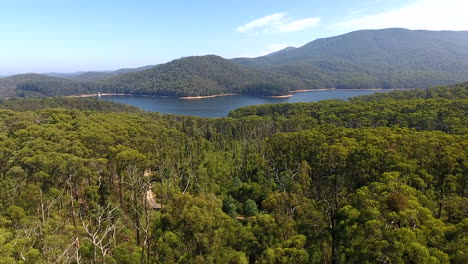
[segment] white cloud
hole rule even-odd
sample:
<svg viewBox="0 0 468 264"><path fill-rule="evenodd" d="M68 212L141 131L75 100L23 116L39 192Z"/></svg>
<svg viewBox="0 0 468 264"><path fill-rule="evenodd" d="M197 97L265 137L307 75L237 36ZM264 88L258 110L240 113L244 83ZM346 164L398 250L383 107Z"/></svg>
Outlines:
<svg viewBox="0 0 468 264"><path fill-rule="evenodd" d="M237 31L241 32L245 32L251 30L255 28L261 27L272 26L277 24L287 15L284 13L275 13L270 15L269 15L252 21L248 23L237 28Z"/></svg>
<svg viewBox="0 0 468 264"><path fill-rule="evenodd" d="M401 27L411 29L442 30L468 30L468 20L466 14L468 7L468 0L415 0L412 3L397 9L391 10L376 14L347 20L334 24L337 28L343 31L349 31L363 29L376 29L396 27Z"/></svg>
<svg viewBox="0 0 468 264"><path fill-rule="evenodd" d="M244 25L238 27L237 31L241 32L245 32L253 30L257 30L263 33L280 32L284 33L304 30L311 27L316 26L320 22L320 18L314 17L307 18L301 19L296 20L289 17L284 13L275 13L270 15L254 20Z"/></svg>

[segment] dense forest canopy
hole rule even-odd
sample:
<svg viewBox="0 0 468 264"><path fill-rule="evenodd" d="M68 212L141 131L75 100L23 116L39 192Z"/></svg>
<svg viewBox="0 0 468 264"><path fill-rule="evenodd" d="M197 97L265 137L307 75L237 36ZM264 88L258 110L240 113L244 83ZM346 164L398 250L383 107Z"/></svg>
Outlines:
<svg viewBox="0 0 468 264"><path fill-rule="evenodd" d="M353 128L373 126L400 126L414 128L418 130L439 130L453 134L468 134L468 119L466 114L468 110L466 103L468 96L468 82L448 87L438 87L426 89L416 89L408 91L396 91L388 93L377 93L370 95L351 98L349 102L338 100L332 100L315 103L278 104L255 105L239 108L231 112L228 116L236 118L252 116L270 117L279 125L292 127L297 126L308 127L312 124L331 124ZM292 124L286 125L291 118L296 119Z"/></svg>
<svg viewBox="0 0 468 264"><path fill-rule="evenodd" d="M348 102L334 100L315 103L266 105L236 109L229 117L212 119L143 112L134 108L88 98L9 99L0 101L0 263L468 263L468 231L468 84L456 86L372 95L356 98Z"/></svg>
<svg viewBox="0 0 468 264"><path fill-rule="evenodd" d="M143 110L136 107L124 104L110 102L93 98L59 97L47 98L43 97L41 98L14 98L4 99L0 98L0 109L9 109L15 111L37 111L46 108L58 108L73 109L85 111L90 110L102 112L112 112L143 113Z"/></svg>

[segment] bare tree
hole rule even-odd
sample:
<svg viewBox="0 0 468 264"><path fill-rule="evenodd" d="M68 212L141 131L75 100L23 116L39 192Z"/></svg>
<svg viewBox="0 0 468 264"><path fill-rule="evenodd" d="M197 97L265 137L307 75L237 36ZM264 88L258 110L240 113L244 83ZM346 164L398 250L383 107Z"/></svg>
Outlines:
<svg viewBox="0 0 468 264"><path fill-rule="evenodd" d="M154 194L152 191L151 177L152 173L148 170L144 171L142 176L136 167L129 167L127 171L129 181L128 185L132 187L132 197L131 208L134 213L134 219L126 219L131 222L137 233L137 242L139 247L140 245L142 249L141 256L141 263L149 263L150 259L150 241L151 213L150 209L154 209L157 205L154 198ZM146 256L144 255L146 250Z"/></svg>
<svg viewBox="0 0 468 264"><path fill-rule="evenodd" d="M111 248L115 241L115 236L119 228L119 226L116 220L118 218L114 212L119 206L113 207L108 203L107 206L103 208L98 209L95 215L88 220L84 219L80 213L80 219L85 232L86 232L86 239L92 243L94 248L94 263L101 263L105 263L105 257L110 254ZM101 260L98 262L98 250Z"/></svg>

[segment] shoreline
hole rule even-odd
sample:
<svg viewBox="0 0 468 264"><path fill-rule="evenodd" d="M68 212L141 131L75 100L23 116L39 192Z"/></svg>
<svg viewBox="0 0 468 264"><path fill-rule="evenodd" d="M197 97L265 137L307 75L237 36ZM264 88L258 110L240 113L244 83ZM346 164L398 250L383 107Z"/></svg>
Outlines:
<svg viewBox="0 0 468 264"><path fill-rule="evenodd" d="M381 88L363 89L346 89L340 88L342 89L336 88L322 88L320 89L313 89L297 90L289 91L292 93L308 92L321 91L329 91L333 90L344 91L392 91L405 90L409 90L413 88L393 88L387 89Z"/></svg>
<svg viewBox="0 0 468 264"><path fill-rule="evenodd" d="M336 88L323 88L319 89L309 89L297 90L289 91L292 93L309 92L320 91L324 91L337 90Z"/></svg>
<svg viewBox="0 0 468 264"><path fill-rule="evenodd" d="M372 89L335 89L333 90L346 91L389 91L406 90L411 88L394 88L388 89L378 88L374 88Z"/></svg>
<svg viewBox="0 0 468 264"><path fill-rule="evenodd" d="M261 97L270 98L289 98L293 96L293 94L287 94L289 95L285 95L271 96L263 96Z"/></svg>
<svg viewBox="0 0 468 264"><path fill-rule="evenodd" d="M168 96L146 95L138 95L122 93L101 93L99 94L85 94L64 96L64 97L79 98L93 97L106 96L144 96L148 97L169 98L187 100L202 99L219 97L226 96L230 96L243 95L241 94L222 94L203 96L192 96L172 97ZM309 92L332 91L332 90L347 91L379 91L384 90L389 91L406 90L411 88L400 88L384 89L380 88L370 89L348 89L326 88L321 89L312 89L294 90L289 92L292 94L273 96L261 96L259 97L274 98L288 98L293 97L294 93Z"/></svg>
<svg viewBox="0 0 468 264"><path fill-rule="evenodd" d="M111 96L116 95L123 96L121 95L129 96L133 94L116 93L101 93L99 94L87 94L73 95L65 96L63 97L80 98L90 97L101 96Z"/></svg>
<svg viewBox="0 0 468 264"><path fill-rule="evenodd" d="M226 96L230 96L241 95L239 94L220 94L216 95L202 96L194 96L178 97L174 97L177 99L187 100L200 99L212 98L217 97Z"/></svg>

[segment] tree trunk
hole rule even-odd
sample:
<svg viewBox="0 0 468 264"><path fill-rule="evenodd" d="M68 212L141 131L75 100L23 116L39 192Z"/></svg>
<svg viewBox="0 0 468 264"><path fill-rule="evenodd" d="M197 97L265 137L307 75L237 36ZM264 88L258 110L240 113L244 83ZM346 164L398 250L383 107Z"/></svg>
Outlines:
<svg viewBox="0 0 468 264"><path fill-rule="evenodd" d="M340 263L339 259L338 250L337 239L336 220L336 215L334 211L332 216L331 223L332 223L331 227L332 245L332 264L338 264Z"/></svg>

